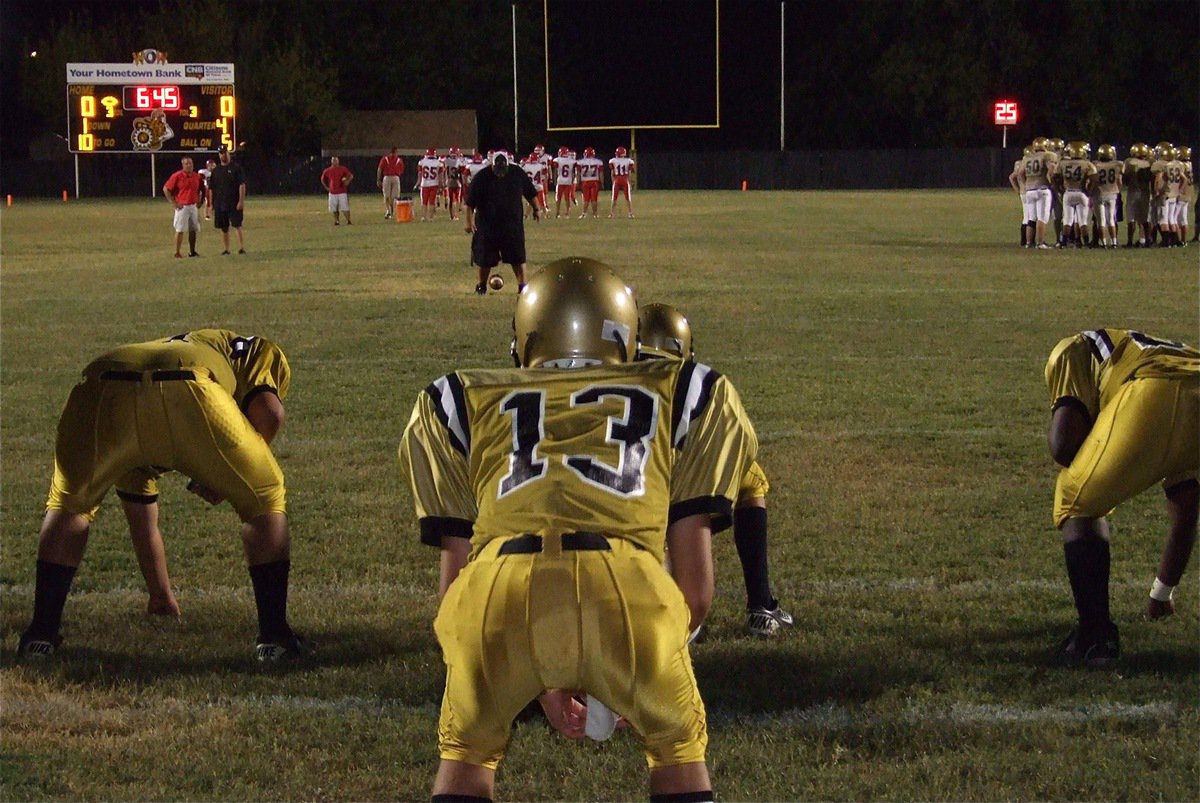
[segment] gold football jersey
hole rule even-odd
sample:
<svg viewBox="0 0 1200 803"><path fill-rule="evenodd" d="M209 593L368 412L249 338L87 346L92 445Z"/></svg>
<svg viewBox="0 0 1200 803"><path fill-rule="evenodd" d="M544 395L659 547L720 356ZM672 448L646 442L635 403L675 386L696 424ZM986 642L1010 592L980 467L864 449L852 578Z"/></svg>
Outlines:
<svg viewBox="0 0 1200 803"><path fill-rule="evenodd" d="M1122 163L1117 161L1095 163L1097 182L1097 190L1101 196L1112 196L1118 192L1118 180L1122 174Z"/></svg>
<svg viewBox="0 0 1200 803"><path fill-rule="evenodd" d="M1134 193L1146 193L1150 191L1152 178L1150 170L1150 163L1144 159L1136 157L1132 157L1125 160L1124 165L1124 183L1127 190Z"/></svg>
<svg viewBox="0 0 1200 803"><path fill-rule="evenodd" d="M1200 376L1200 351L1177 341L1162 340L1137 331L1114 329L1088 330L1064 339L1055 346L1045 367L1045 377L1053 410L1067 398L1076 399L1084 405L1093 421L1126 381L1137 378L1183 378Z"/></svg>
<svg viewBox="0 0 1200 803"><path fill-rule="evenodd" d="M546 535L588 530L631 541L662 559L668 523L700 512L728 522L742 480L757 454L757 438L732 383L711 368L691 361L653 360L627 364L570 369L512 369L460 371L439 378L419 395L398 453L412 490L423 542L439 546L442 536L471 536L474 554L493 538L529 533Z"/></svg>
<svg viewBox="0 0 1200 803"><path fill-rule="evenodd" d="M229 330L215 329L201 329L163 339L121 346L94 360L84 373L98 373L108 370L143 371L166 370L204 370L233 397L241 408L258 390L271 389L282 399L286 396L290 383L290 367L281 349L268 339L253 336L243 337Z"/></svg>
<svg viewBox="0 0 1200 803"><path fill-rule="evenodd" d="M1049 186L1049 177L1053 168L1057 161L1052 153L1045 151L1037 151L1024 158L1023 162L1025 187L1029 189L1036 189Z"/></svg>
<svg viewBox="0 0 1200 803"><path fill-rule="evenodd" d="M1089 178L1097 172L1096 167L1089 161L1085 159L1064 159L1056 166L1056 173L1062 177L1065 190L1078 191L1084 190Z"/></svg>
<svg viewBox="0 0 1200 803"><path fill-rule="evenodd" d="M1183 192L1186 181L1186 174L1184 164L1178 160L1174 160L1166 163L1163 170L1164 180L1164 191L1167 198L1179 198Z"/></svg>

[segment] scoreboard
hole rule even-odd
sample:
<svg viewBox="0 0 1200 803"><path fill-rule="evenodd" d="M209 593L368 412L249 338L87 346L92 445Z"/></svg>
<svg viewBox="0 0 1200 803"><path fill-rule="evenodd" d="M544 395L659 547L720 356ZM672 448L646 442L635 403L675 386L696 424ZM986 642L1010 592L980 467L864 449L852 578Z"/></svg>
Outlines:
<svg viewBox="0 0 1200 803"><path fill-rule="evenodd" d="M233 64L135 64L69 63L67 67L68 145L72 153L138 153L214 151L223 144L235 150L237 113Z"/></svg>

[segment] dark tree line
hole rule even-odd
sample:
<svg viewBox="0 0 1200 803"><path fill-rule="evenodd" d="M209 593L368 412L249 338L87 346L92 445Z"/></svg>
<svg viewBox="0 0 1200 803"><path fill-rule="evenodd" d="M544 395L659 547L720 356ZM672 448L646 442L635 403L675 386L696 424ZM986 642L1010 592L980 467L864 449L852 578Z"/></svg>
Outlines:
<svg viewBox="0 0 1200 803"><path fill-rule="evenodd" d="M578 144L583 137L600 149L628 141L628 131L575 133L546 132L542 0L441 0L431 3L408 0L123 0L0 0L4 156L23 159L32 140L65 128L65 62L128 62L133 49L152 47L167 51L173 61L235 62L239 100L239 136L251 151L264 156L313 153L340 110L471 108L477 110L481 146L530 147L536 142ZM1052 3L1025 0L786 0L784 119L787 149L995 146L1000 138L990 116L990 101L1006 96L1021 103L1025 119L1010 133L1010 144L1040 135L1128 143L1136 139L1197 144L1200 5L1193 0L1068 0ZM685 131L638 130L638 147L687 150L779 148L780 0L721 0L721 129ZM654 77L656 59L687 59L665 42L655 51L592 66L633 91ZM549 0L572 7L579 37L612 36L601 0ZM516 12L519 133L514 144L512 25Z"/></svg>

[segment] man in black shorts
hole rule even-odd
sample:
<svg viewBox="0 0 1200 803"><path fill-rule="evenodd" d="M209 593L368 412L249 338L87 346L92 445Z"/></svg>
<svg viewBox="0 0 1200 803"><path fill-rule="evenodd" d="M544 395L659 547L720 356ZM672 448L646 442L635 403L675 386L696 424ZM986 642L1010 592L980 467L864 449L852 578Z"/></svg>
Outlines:
<svg viewBox="0 0 1200 803"><path fill-rule="evenodd" d="M229 255L229 230L230 226L236 229L239 246L238 254L245 254L242 226L246 186L245 172L240 164L233 163L227 145L222 145L219 149L219 164L212 168L209 184L215 227L222 231L224 249L222 255Z"/></svg>
<svg viewBox="0 0 1200 803"><path fill-rule="evenodd" d="M510 169L508 157L501 152L494 156L490 169L480 171L469 186L467 194L465 231L473 235L471 247L471 261L478 269L478 282L475 289L476 294L485 295L490 271L502 261L511 265L520 291L524 288L526 257L523 218L522 197L530 204L534 220L539 220L539 211L536 203L537 193L527 174L521 169Z"/></svg>

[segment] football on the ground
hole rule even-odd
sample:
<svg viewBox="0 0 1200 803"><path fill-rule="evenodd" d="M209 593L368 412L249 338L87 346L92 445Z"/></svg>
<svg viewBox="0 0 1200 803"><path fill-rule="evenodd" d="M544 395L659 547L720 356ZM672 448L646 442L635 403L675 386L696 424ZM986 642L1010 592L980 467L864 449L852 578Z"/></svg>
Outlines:
<svg viewBox="0 0 1200 803"><path fill-rule="evenodd" d="M488 280L488 286L494 291L500 291L504 286L504 279L498 274L492 274Z"/></svg>

